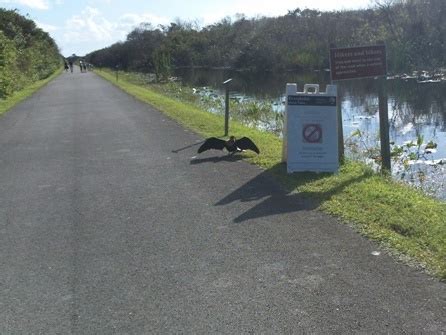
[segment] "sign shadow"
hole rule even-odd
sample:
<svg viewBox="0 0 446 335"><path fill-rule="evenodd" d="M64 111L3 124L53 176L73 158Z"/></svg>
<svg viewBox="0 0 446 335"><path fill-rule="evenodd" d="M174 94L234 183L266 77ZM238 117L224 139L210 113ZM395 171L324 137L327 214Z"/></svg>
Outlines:
<svg viewBox="0 0 446 335"><path fill-rule="evenodd" d="M256 202L256 204L248 210L234 219L233 223L240 223L250 220L265 217L301 211L309 211L318 209L321 203L329 199L351 184L356 183L371 176L364 174L344 181L331 188L324 192L304 192L292 191L297 188L311 182L327 177L328 173L314 173L302 172L277 176L277 172L285 172L286 168L286 164L277 164L276 166L263 172L223 198L214 205L221 206L230 204L234 202ZM274 176L281 178L284 177L281 183ZM287 187L283 186L283 182L286 182Z"/></svg>

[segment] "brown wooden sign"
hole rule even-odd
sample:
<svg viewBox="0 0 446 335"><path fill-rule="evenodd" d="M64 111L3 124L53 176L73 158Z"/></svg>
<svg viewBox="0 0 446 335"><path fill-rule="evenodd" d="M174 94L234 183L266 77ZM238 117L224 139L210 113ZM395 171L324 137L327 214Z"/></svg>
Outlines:
<svg viewBox="0 0 446 335"><path fill-rule="evenodd" d="M344 48L334 48L330 49L330 62L331 78L333 81L351 79L382 76L386 75L387 70L386 61L386 50L385 45L376 45L374 46L367 46Z"/></svg>

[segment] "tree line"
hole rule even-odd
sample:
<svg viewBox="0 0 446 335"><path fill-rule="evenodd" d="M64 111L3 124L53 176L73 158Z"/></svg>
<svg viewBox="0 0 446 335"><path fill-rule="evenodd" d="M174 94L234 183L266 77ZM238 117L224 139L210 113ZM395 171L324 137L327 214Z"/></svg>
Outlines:
<svg viewBox="0 0 446 335"><path fill-rule="evenodd" d="M61 57L58 47L55 42L49 35L41 29L37 27L33 21L17 13L17 10L7 10L0 7L0 98L4 98L21 89L33 82L39 80L46 78L52 74L61 64Z"/></svg>
<svg viewBox="0 0 446 335"><path fill-rule="evenodd" d="M129 33L125 41L116 43L106 48L87 54L87 60L94 65L113 68L118 66L128 71L154 72L161 76L166 75L175 67L223 67L244 70L267 71L329 68L329 45L341 47L368 45L384 42L387 46L388 67L391 72L403 72L417 69L436 68L444 65L446 30L444 19L446 12L446 0L375 0L374 6L368 9L324 12L310 9L295 9L282 16L249 18L238 14L235 19L225 18L217 23L200 28L193 22L176 21L167 26L154 27L149 23L144 23Z"/></svg>

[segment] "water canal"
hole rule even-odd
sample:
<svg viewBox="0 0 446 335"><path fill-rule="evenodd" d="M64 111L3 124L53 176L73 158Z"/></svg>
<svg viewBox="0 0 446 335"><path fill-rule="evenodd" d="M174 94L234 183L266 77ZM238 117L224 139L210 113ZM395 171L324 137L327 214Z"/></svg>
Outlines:
<svg viewBox="0 0 446 335"><path fill-rule="evenodd" d="M429 80L421 82L415 77L394 78L390 77L385 82L388 98L390 129L390 139L394 144L394 150L400 149L400 158L395 160L393 166L393 175L408 182L441 199L446 199L446 80ZM284 94L286 83L297 83L299 91L303 88L303 84L314 83L320 84L322 92L330 81L329 73L325 71L301 73L267 73L257 74L224 70L190 69L178 69L176 74L184 85L200 88L206 87L211 88L214 96L222 96L224 88L222 82L232 77L230 90L232 97L242 101L260 100L269 102L278 113L284 112ZM379 146L378 87L380 81L372 79L362 79L358 80L338 82L343 120L343 130L347 154L355 158L371 162L373 155L377 156L376 150Z"/></svg>

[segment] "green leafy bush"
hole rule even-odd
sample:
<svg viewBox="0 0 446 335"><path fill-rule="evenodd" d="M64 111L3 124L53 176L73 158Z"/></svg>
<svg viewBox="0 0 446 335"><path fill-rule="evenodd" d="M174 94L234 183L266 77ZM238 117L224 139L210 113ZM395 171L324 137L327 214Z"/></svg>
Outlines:
<svg viewBox="0 0 446 335"><path fill-rule="evenodd" d="M49 77L55 70L61 66L61 57L57 46L53 39L45 32L36 26L34 22L26 18L19 14L14 10L7 10L0 8L0 99L3 99L15 92L36 81Z"/></svg>
<svg viewBox="0 0 446 335"><path fill-rule="evenodd" d="M16 71L15 67L17 57L15 48L14 43L6 38L2 31L0 31L0 98L3 98L13 92L15 88L15 81L16 79L14 75Z"/></svg>

